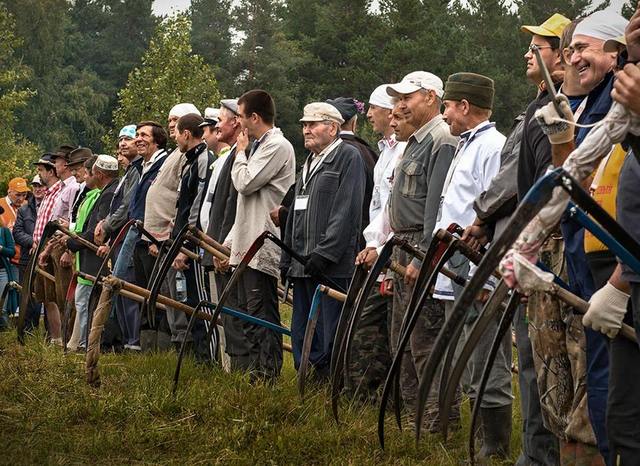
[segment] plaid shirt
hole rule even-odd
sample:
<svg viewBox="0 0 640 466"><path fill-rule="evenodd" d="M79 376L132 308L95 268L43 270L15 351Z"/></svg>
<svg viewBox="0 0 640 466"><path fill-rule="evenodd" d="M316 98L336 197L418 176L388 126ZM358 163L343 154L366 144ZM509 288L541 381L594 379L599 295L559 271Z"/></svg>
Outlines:
<svg viewBox="0 0 640 466"><path fill-rule="evenodd" d="M45 225L51 220L54 208L58 201L62 190L65 186L63 182L59 180L57 183L47 190L47 192L38 209L36 222L33 237L34 244L36 244L40 241Z"/></svg>

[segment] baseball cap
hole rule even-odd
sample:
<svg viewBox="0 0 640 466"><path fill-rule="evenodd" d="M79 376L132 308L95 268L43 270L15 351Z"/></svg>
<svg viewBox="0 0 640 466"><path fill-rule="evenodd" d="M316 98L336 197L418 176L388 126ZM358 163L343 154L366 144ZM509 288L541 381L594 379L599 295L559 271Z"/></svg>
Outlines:
<svg viewBox="0 0 640 466"><path fill-rule="evenodd" d="M31 183L33 185L37 184L42 186L43 184L39 175L35 175L32 180Z"/></svg>
<svg viewBox="0 0 640 466"><path fill-rule="evenodd" d="M210 126L214 126L218 123L219 119L219 114L220 110L217 108L208 107L205 109L204 120L199 126L200 127Z"/></svg>
<svg viewBox="0 0 640 466"><path fill-rule="evenodd" d="M135 124L131 124L123 127L120 131L118 136L118 140L123 137L134 139L136 136L136 126Z"/></svg>
<svg viewBox="0 0 640 466"><path fill-rule="evenodd" d="M576 26L573 37L581 35L590 37L604 41L617 38L625 33L625 29L628 23L626 19L616 12L608 10L602 10L591 14Z"/></svg>
<svg viewBox="0 0 640 466"><path fill-rule="evenodd" d="M547 37L554 37L561 38L564 28L572 21L559 13L555 13L540 25L539 26L525 25L521 27L521 31L530 33L536 35Z"/></svg>
<svg viewBox="0 0 640 466"><path fill-rule="evenodd" d="M224 99L220 101L221 107L225 107L231 111L236 115L238 115L238 99Z"/></svg>
<svg viewBox="0 0 640 466"><path fill-rule="evenodd" d="M393 104L391 99L389 95L386 90L389 84L384 84L377 87L372 93L369 99L369 104L379 107L387 109L393 109Z"/></svg>
<svg viewBox="0 0 640 466"><path fill-rule="evenodd" d="M19 177L17 177L10 180L8 184L8 189L15 192L22 193L30 191L26 179Z"/></svg>
<svg viewBox="0 0 640 466"><path fill-rule="evenodd" d="M174 116L181 117L187 114L194 114L201 115L200 111L196 107L193 103L181 103L174 106L169 112L169 116Z"/></svg>
<svg viewBox="0 0 640 466"><path fill-rule="evenodd" d="M388 85L386 90L389 95L394 97L400 94L410 94L422 89L435 91L436 95L441 98L444 92L442 80L434 74L423 71L415 71L408 74L398 83Z"/></svg>
<svg viewBox="0 0 640 466"><path fill-rule="evenodd" d="M107 171L117 171L119 167L118 166L118 162L116 158L112 156L103 154L98 155L93 167L96 168Z"/></svg>
<svg viewBox="0 0 640 466"><path fill-rule="evenodd" d="M303 112L303 117L298 121L303 122L308 122L331 121L339 124L343 124L344 120L337 108L330 104L325 102L313 102L305 106Z"/></svg>

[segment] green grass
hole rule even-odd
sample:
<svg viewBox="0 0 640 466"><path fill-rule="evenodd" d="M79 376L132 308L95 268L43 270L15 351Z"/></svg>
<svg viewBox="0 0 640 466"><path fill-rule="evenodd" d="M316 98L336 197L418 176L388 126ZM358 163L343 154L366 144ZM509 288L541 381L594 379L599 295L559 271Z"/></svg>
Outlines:
<svg viewBox="0 0 640 466"><path fill-rule="evenodd" d="M426 436L416 449L412 430L399 432L389 416L387 427L387 451L380 451L377 440L377 411L374 407L343 403L341 409L342 424L337 427L331 415L326 388L312 388L303 404L298 397L295 376L290 355L285 355L285 365L282 376L275 386L251 386L245 376L200 367L189 360L184 363L178 394L175 400L171 394L172 378L176 360L175 352L138 355L102 354L99 365L103 385L95 390L84 383L84 355L74 354L63 355L60 349L46 345L41 337L30 337L25 347L17 344L14 333L0 334L0 423L3 441L2 464L248 464L410 464L457 465L466 461L466 434L469 422L467 409L463 413L463 428L453 433L446 446L439 435ZM514 460L519 450L519 413L515 412L512 445Z"/></svg>

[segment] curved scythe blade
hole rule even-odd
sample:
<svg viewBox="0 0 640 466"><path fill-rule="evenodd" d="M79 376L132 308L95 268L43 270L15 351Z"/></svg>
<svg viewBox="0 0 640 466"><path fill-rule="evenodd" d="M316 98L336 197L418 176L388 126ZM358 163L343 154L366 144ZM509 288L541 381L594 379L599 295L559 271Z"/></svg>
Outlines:
<svg viewBox="0 0 640 466"><path fill-rule="evenodd" d="M539 180L524 198L512 216L502 235L493 242L483 257L476 272L469 280L462 293L456 302L450 318L441 329L436 339L430 356L420 375L420 383L418 393L418 408L416 414L416 441L419 441L423 414L422 413L440 362L459 321L466 315L467 310L489 277L499 264L501 259L517 238L522 230L548 201L552 194L553 189L558 183L560 179L558 172L553 172Z"/></svg>
<svg viewBox="0 0 640 466"><path fill-rule="evenodd" d="M470 428L470 434L468 447L469 451L469 460L473 466L475 459L475 433L477 421L481 403L489 378L494 362L504 336L511 328L511 324L519 304L521 296L518 292L514 292L509 301L506 309L502 316L484 366L481 381L471 417Z"/></svg>
<svg viewBox="0 0 640 466"><path fill-rule="evenodd" d="M323 294L321 290L322 285L318 285L314 293L308 316L303 342L300 363L297 376L297 385L299 394L302 400L304 400L305 387L306 383L306 377L308 369L311 347L319 315L321 299Z"/></svg>
<svg viewBox="0 0 640 466"><path fill-rule="evenodd" d="M156 272L155 278L150 288L150 295L146 303L147 312L149 325L155 329L155 324L157 304L157 299L162 285L169 270L172 265L175 258L180 251L182 247L185 237L189 231L189 225L187 224L181 229L172 241L171 246L160 262L160 265ZM160 261L160 254L158 258L156 262ZM139 228L138 223L135 228Z"/></svg>
<svg viewBox="0 0 640 466"><path fill-rule="evenodd" d="M101 278L106 275L105 271L108 269L109 261L114 259L114 254L117 247L124 239L130 228L136 221L132 219L125 223L114 239L108 253L103 260L96 274L96 281L92 287L88 302L87 333L85 344L85 348L88 348L88 343L89 335L92 324L94 312L98 302L102 289Z"/></svg>
<svg viewBox="0 0 640 466"><path fill-rule="evenodd" d="M56 231L58 226L56 222L48 222L43 230L42 235L35 252L30 258L27 268L27 272L24 277L22 285L23 292L21 296L19 316L17 326L17 331L18 341L22 344L24 344L25 321L27 310L32 298L32 287L36 269L38 257L42 251L50 236Z"/></svg>
<svg viewBox="0 0 640 466"><path fill-rule="evenodd" d="M332 398L332 412L337 424L339 422L338 413L338 406L337 402L342 385L342 380L336 368L340 360L341 349L346 342L344 338L355 301L368 275L367 271L360 265L355 268L353 276L350 283L346 298L343 304L339 317L334 340L334 344L332 349L330 365L330 383Z"/></svg>
<svg viewBox="0 0 640 466"><path fill-rule="evenodd" d="M453 403L458 385L468 361L476 347L478 342L484 335L490 324L495 321L495 317L502 308L502 304L508 294L509 290L505 282L501 280L485 304L470 333L446 382L443 403L439 406L441 426L441 431L446 441L448 430L448 421L452 403ZM459 328L464 327L464 319L459 324Z"/></svg>
<svg viewBox="0 0 640 466"><path fill-rule="evenodd" d="M443 240L434 236L430 245L429 250L421 267L417 283L422 281L423 277L428 277L424 286L415 286L410 299L405 315L400 336L393 360L386 378L383 390L378 418L378 435L380 446L384 450L384 425L387 403L393 387L394 390L396 421L401 428L399 405L400 399L399 377L403 354L412 332L416 324L421 310L427 297L431 294L431 289L435 284L438 274L453 254L456 248L457 240L452 237ZM450 241L444 250L439 246L448 240ZM438 261L432 268L434 260Z"/></svg>
<svg viewBox="0 0 640 466"><path fill-rule="evenodd" d="M335 365L331 370L331 377L330 381L331 385L332 411L336 422L339 423L338 408L338 402L343 380L343 371L345 360L344 356L347 349L356 315L360 313L379 275L387 265L391 256L395 244L391 239L382 248L376 261L368 272L362 286L357 290L357 294L351 311L348 316L344 315L347 302L343 308L343 312L340 317L345 317L345 322L344 327L345 331L341 341L339 343L335 336L332 351L336 351L335 361ZM353 283L349 291L350 293Z"/></svg>

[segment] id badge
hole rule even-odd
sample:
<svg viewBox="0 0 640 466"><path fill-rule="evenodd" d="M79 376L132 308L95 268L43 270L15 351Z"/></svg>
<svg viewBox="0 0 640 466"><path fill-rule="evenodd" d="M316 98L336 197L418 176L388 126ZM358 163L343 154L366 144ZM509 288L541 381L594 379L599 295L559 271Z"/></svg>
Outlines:
<svg viewBox="0 0 640 466"><path fill-rule="evenodd" d="M294 206L294 210L297 211L303 211L307 209L307 208L309 197L308 195L298 195L295 200Z"/></svg>

